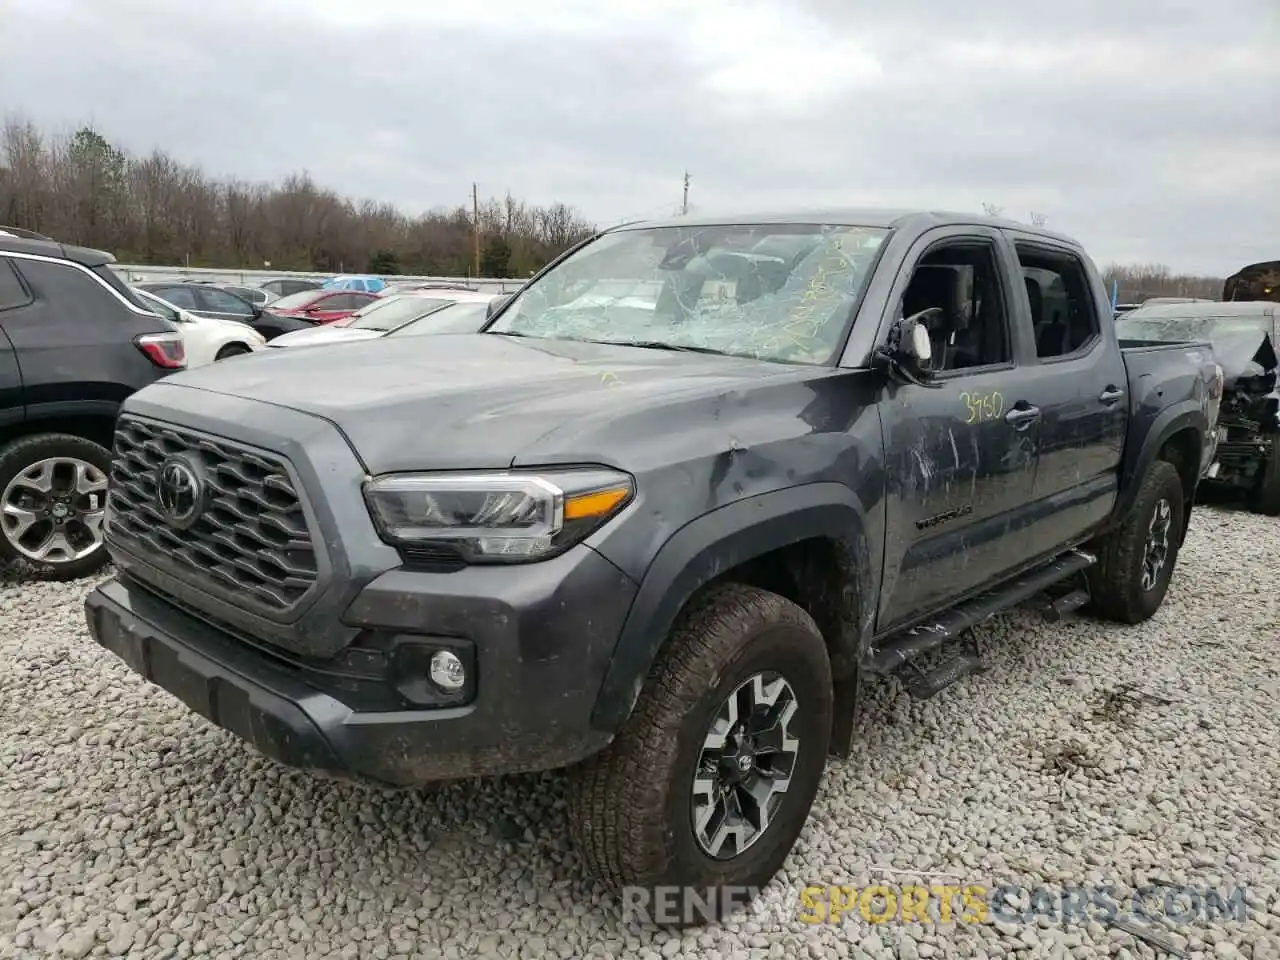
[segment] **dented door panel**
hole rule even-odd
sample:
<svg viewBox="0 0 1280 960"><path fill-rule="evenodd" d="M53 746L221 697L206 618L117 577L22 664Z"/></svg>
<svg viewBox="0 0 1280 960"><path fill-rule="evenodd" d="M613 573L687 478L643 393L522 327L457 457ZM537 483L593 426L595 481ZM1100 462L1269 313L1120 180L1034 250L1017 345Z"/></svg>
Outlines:
<svg viewBox="0 0 1280 960"><path fill-rule="evenodd" d="M957 377L932 388L909 385L891 389L884 407L887 491L885 568L879 615L880 630L890 628L995 579L1021 564L1029 551L1030 503L1039 448L1039 423L1032 417L1010 423L1008 417L1028 394L1031 378L1027 371L1014 368Z"/></svg>

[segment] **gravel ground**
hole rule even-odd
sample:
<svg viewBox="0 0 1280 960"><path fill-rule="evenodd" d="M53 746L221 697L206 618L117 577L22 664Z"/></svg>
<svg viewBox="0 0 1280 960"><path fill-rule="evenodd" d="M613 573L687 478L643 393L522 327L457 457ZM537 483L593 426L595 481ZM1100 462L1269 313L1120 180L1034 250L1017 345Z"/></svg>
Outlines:
<svg viewBox="0 0 1280 960"><path fill-rule="evenodd" d="M1054 626L1017 612L981 631L992 669L920 704L888 682L875 686L859 719L864 732L856 759L831 765L809 825L786 867L753 911L721 926L677 935L625 923L584 877L566 843L562 791L555 776L460 784L431 793L378 792L310 778L267 763L90 644L81 621L86 583L0 587L0 957L83 956L406 957L720 957L1155 956L1148 943L1100 923L868 924L854 912L839 926L800 922L797 891L805 885L954 882L1035 886L1114 885L1120 894L1151 881L1224 891L1247 885L1248 918L1166 924L1164 933L1190 956L1280 958L1280 638L1280 524L1241 512L1200 509L1164 610L1141 628L1118 628L1081 619Z"/></svg>

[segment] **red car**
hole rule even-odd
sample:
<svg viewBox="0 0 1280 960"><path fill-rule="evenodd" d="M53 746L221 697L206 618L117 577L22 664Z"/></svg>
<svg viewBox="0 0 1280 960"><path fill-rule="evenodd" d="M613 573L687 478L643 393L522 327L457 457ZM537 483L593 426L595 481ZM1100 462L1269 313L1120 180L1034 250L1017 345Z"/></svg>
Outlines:
<svg viewBox="0 0 1280 960"><path fill-rule="evenodd" d="M266 308L266 312L275 316L288 317L323 324L345 319L358 310L379 298L379 294L355 291L318 289L303 291L283 297L271 302Z"/></svg>

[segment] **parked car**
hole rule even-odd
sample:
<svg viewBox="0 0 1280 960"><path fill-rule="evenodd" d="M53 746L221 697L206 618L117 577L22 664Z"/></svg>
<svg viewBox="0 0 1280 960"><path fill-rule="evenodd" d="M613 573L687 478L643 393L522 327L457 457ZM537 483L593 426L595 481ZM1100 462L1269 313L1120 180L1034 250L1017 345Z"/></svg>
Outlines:
<svg viewBox="0 0 1280 960"><path fill-rule="evenodd" d="M0 225L0 237L22 239L45 240L51 240L51 238L33 231L6 225Z"/></svg>
<svg viewBox="0 0 1280 960"><path fill-rule="evenodd" d="M468 284L433 281L394 281L386 285L383 291L383 295L441 290L467 291L478 292L477 288Z"/></svg>
<svg viewBox="0 0 1280 960"><path fill-rule="evenodd" d="M859 681L875 674L900 674L911 694L927 698L982 664L967 629L1005 608L1043 595L1057 617L1088 604L1099 617L1132 624L1153 616L1168 591L1217 416L1221 372L1204 341L1119 347L1101 277L1079 244L1042 229L979 217L847 211L744 219L685 217L608 229L556 261L496 311L480 334L384 338L330 350L276 351L253 362L185 372L132 396L120 420L109 544L120 573L86 601L91 635L137 671L277 760L395 785L573 766L568 818L585 866L610 885L696 893L702 921L730 906L719 894L766 885L802 831L828 756L853 750ZM201 508L202 477L214 468L240 485L236 516Z"/></svg>
<svg viewBox="0 0 1280 960"><path fill-rule="evenodd" d="M134 288L144 305L175 325L183 339L188 367L193 367L246 354L265 346L265 338L250 326L241 322L197 316L174 305L146 290Z"/></svg>
<svg viewBox="0 0 1280 960"><path fill-rule="evenodd" d="M1261 301L1280 302L1280 260L1253 263L1243 267L1224 281L1222 300L1227 301Z"/></svg>
<svg viewBox="0 0 1280 960"><path fill-rule="evenodd" d="M269 341L282 334L298 330L305 330L321 324L329 324L346 319L360 309L378 300L379 295L352 291L338 291L322 289L295 294L281 298L270 304L254 328L261 330Z"/></svg>
<svg viewBox="0 0 1280 960"><path fill-rule="evenodd" d="M184 341L173 325L142 305L109 267L115 258L103 252L46 241L0 237L0 562L30 564L48 578L66 580L90 574L108 562L101 540L113 429L121 402L133 391L185 366Z"/></svg>
<svg viewBox="0 0 1280 960"><path fill-rule="evenodd" d="M386 286L385 281L378 277L372 276L363 276L343 275L327 279L322 285L324 289L333 290L340 290L359 291L371 293L380 293Z"/></svg>
<svg viewBox="0 0 1280 960"><path fill-rule="evenodd" d="M269 345L276 348L317 345L377 338L409 326L422 327L421 332L436 330L443 332L477 332L486 318L486 307L494 296L466 291L440 291L434 296L411 294L384 296L363 307L345 320L284 334L274 339Z"/></svg>
<svg viewBox="0 0 1280 960"><path fill-rule="evenodd" d="M277 297L282 297L310 290L320 289L322 285L321 281L297 278L283 278L266 281L260 285L262 289L267 291Z"/></svg>
<svg viewBox="0 0 1280 960"><path fill-rule="evenodd" d="M1116 320L1117 336L1128 342L1161 342L1194 338L1209 340L1224 371L1224 395L1218 428L1216 457L1206 476L1214 484L1242 491L1255 511L1274 516L1280 515L1280 392L1277 388L1277 348L1280 344L1280 304L1262 301L1215 302L1195 301L1178 304L1145 305Z"/></svg>
<svg viewBox="0 0 1280 960"><path fill-rule="evenodd" d="M248 301L218 286L199 282L167 281L148 281L134 284L134 287L160 297L170 304L197 316L223 320L230 320L252 325L262 311Z"/></svg>

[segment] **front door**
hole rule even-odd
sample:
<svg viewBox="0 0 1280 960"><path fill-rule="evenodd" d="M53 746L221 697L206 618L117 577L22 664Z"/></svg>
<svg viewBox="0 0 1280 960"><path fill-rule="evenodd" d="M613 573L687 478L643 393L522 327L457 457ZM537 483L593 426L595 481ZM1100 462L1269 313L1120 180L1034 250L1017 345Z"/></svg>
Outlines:
<svg viewBox="0 0 1280 960"><path fill-rule="evenodd" d="M998 580L1025 563L1031 550L1028 511L1039 451L1040 421L1029 399L1034 387L1035 372L1016 362L1026 332L1014 321L1018 317L1005 248L994 233L973 228L961 232L941 230L922 239L909 279L901 276L898 316L908 316L933 306L943 309L943 319L930 327L936 373L928 386L894 384L887 389L882 411L889 485L886 510L886 550L878 629L889 629L950 604L962 596Z"/></svg>

